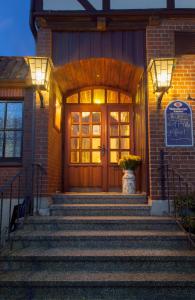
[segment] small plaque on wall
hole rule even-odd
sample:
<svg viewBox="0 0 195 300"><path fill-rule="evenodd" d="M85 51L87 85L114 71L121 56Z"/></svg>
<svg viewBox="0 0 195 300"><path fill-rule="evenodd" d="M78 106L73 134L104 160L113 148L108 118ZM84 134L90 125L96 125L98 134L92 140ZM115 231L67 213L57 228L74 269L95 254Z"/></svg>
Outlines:
<svg viewBox="0 0 195 300"><path fill-rule="evenodd" d="M193 134L193 130L192 111L190 106L185 102L178 100L171 102L167 107L165 111L165 138L166 146L169 147L187 147L194 146Z"/></svg>

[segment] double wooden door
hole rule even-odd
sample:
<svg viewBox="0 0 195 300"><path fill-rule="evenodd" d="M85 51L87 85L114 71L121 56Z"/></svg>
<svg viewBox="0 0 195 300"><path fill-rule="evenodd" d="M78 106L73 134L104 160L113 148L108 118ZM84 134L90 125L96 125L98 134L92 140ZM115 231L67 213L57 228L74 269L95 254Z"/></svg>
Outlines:
<svg viewBox="0 0 195 300"><path fill-rule="evenodd" d="M122 157L129 154L132 148L132 143L133 139L132 134L132 118L131 107L129 104L113 105L89 105L67 104L65 107L65 129L64 144L65 156L64 179L64 187L65 191L91 192L106 191L121 191L121 184L122 172L118 166L118 160Z"/></svg>

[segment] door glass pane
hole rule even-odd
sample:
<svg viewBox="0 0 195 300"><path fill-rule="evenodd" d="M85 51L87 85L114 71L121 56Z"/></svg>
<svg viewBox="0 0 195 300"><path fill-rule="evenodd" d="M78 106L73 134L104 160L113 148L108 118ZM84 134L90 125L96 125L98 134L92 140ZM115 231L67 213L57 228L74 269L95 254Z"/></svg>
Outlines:
<svg viewBox="0 0 195 300"><path fill-rule="evenodd" d="M120 125L120 132L121 136L129 136L130 132L130 128L129 125Z"/></svg>
<svg viewBox="0 0 195 300"><path fill-rule="evenodd" d="M129 121L129 112L121 112L121 122L125 122L128 123Z"/></svg>
<svg viewBox="0 0 195 300"><path fill-rule="evenodd" d="M93 136L97 136L101 135L101 125L93 125Z"/></svg>
<svg viewBox="0 0 195 300"><path fill-rule="evenodd" d="M4 117L5 113L5 103L0 103L0 129L4 129L4 119L5 115Z"/></svg>
<svg viewBox="0 0 195 300"><path fill-rule="evenodd" d="M82 130L81 128L82 131L81 132L82 136L86 136L90 135L90 126L88 125L82 125Z"/></svg>
<svg viewBox="0 0 195 300"><path fill-rule="evenodd" d="M21 157L21 149L22 133L19 131L10 131L5 133L5 157L9 158L10 157Z"/></svg>
<svg viewBox="0 0 195 300"><path fill-rule="evenodd" d="M121 138L120 141L121 145L120 146L121 149L129 149L130 147L130 143L129 138Z"/></svg>
<svg viewBox="0 0 195 300"><path fill-rule="evenodd" d="M80 103L91 103L92 94L91 90L87 90L85 91L81 91L80 94Z"/></svg>
<svg viewBox="0 0 195 300"><path fill-rule="evenodd" d="M97 152L93 151L92 154L92 163L101 163L101 156L99 151L95 151Z"/></svg>
<svg viewBox="0 0 195 300"><path fill-rule="evenodd" d="M79 152L77 151L78 152L74 151L76 152L71 152L71 163L79 163Z"/></svg>
<svg viewBox="0 0 195 300"><path fill-rule="evenodd" d="M92 149L99 149L100 145L101 145L101 141L100 138L93 138L92 141Z"/></svg>
<svg viewBox="0 0 195 300"><path fill-rule="evenodd" d="M72 125L71 128L71 136L79 136L79 125Z"/></svg>
<svg viewBox="0 0 195 300"><path fill-rule="evenodd" d="M110 154L110 162L113 163L118 163L119 157L119 152L117 151L111 151Z"/></svg>
<svg viewBox="0 0 195 300"><path fill-rule="evenodd" d="M117 125L110 125L110 136L118 136L119 134L119 126Z"/></svg>
<svg viewBox="0 0 195 300"><path fill-rule="evenodd" d="M92 122L95 123L100 123L101 121L101 113L99 112L93 112L92 115Z"/></svg>
<svg viewBox="0 0 195 300"><path fill-rule="evenodd" d="M66 103L78 103L78 93L73 95L72 95L68 97L67 96Z"/></svg>
<svg viewBox="0 0 195 300"><path fill-rule="evenodd" d="M104 104L105 102L105 90L103 89L94 89L94 97L93 102L96 104Z"/></svg>
<svg viewBox="0 0 195 300"><path fill-rule="evenodd" d="M82 122L85 123L89 123L90 121L90 112L82 112Z"/></svg>
<svg viewBox="0 0 195 300"><path fill-rule="evenodd" d="M82 163L90 163L90 152L88 151L83 152L81 153L82 157Z"/></svg>
<svg viewBox="0 0 195 300"><path fill-rule="evenodd" d="M22 127L22 112L23 114L22 107L22 103L8 103L7 106L7 113L6 128L21 129Z"/></svg>
<svg viewBox="0 0 195 300"><path fill-rule="evenodd" d="M74 150L79 149L79 138L72 138L71 141L71 149Z"/></svg>
<svg viewBox="0 0 195 300"><path fill-rule="evenodd" d="M121 157L120 155L121 158L125 156L128 156L130 153L128 151L124 151L122 152L121 153Z"/></svg>
<svg viewBox="0 0 195 300"><path fill-rule="evenodd" d="M110 141L110 149L119 149L119 138L111 138Z"/></svg>
<svg viewBox="0 0 195 300"><path fill-rule="evenodd" d="M107 90L107 103L118 103L118 92L117 91Z"/></svg>
<svg viewBox="0 0 195 300"><path fill-rule="evenodd" d="M3 157L3 145L4 133L2 132L0 132L0 157Z"/></svg>
<svg viewBox="0 0 195 300"><path fill-rule="evenodd" d="M120 121L119 120L119 113L117 112L110 112L110 122L113 123Z"/></svg>
<svg viewBox="0 0 195 300"><path fill-rule="evenodd" d="M132 103L132 99L128 96L125 94L121 93L120 96L120 103Z"/></svg>
<svg viewBox="0 0 195 300"><path fill-rule="evenodd" d="M79 123L80 115L80 113L78 112L72 112L71 115L71 122L74 123Z"/></svg>
<svg viewBox="0 0 195 300"><path fill-rule="evenodd" d="M82 149L90 149L90 138L83 138L82 141Z"/></svg>

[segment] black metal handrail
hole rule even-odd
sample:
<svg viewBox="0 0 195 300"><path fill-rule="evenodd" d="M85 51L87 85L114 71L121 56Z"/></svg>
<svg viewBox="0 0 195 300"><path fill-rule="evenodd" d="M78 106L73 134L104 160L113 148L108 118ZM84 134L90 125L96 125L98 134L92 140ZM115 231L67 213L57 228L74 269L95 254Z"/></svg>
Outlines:
<svg viewBox="0 0 195 300"><path fill-rule="evenodd" d="M38 164L34 164L30 166L25 168L20 171L14 176L5 183L0 189L0 246L2 247L6 241L10 240L10 233L15 230L19 227L18 225L22 226L24 221L29 215L38 214L39 208L40 199L42 192L42 182L43 176L46 172L42 165Z"/></svg>
<svg viewBox="0 0 195 300"><path fill-rule="evenodd" d="M191 183L187 181L185 177L180 174L165 161L165 155L164 150L161 150L160 155L160 165L159 170L160 174L160 178L161 196L162 200L168 200L168 205L169 215L175 218L175 219L180 226L186 233L192 245L195 246L195 244L192 232L192 223L195 222L195 216L192 211L193 199L195 199L195 192L194 187Z"/></svg>

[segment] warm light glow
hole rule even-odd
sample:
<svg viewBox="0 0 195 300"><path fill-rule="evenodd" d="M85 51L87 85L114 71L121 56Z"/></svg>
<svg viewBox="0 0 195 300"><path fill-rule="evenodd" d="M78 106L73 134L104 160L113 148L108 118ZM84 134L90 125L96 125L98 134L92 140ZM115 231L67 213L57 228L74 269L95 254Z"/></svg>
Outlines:
<svg viewBox="0 0 195 300"><path fill-rule="evenodd" d="M94 99L94 103L97 104L101 104L102 103L100 99Z"/></svg>
<svg viewBox="0 0 195 300"><path fill-rule="evenodd" d="M167 91L171 86L172 75L174 66L175 60L171 58L167 58L163 59L156 59L152 60L149 66L149 70L152 80L154 92L158 92Z"/></svg>
<svg viewBox="0 0 195 300"><path fill-rule="evenodd" d="M31 73L32 84L35 86L37 86L41 89L43 89L47 90L49 85L50 77L52 66L50 59L46 57L31 57L27 58Z"/></svg>

